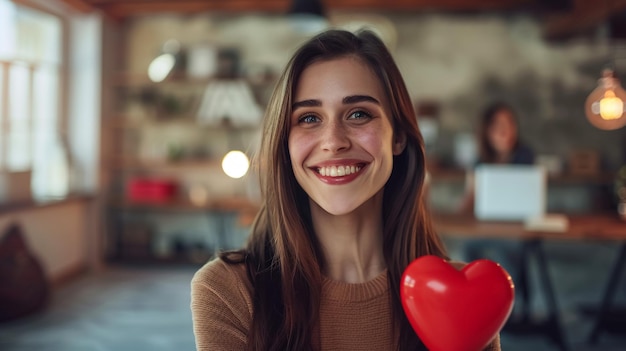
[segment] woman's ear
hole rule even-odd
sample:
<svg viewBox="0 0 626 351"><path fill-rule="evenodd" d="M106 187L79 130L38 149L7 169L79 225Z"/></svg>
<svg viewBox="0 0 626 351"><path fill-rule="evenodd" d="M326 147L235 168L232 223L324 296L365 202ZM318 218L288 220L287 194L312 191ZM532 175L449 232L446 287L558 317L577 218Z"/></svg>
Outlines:
<svg viewBox="0 0 626 351"><path fill-rule="evenodd" d="M396 132L394 136L393 153L396 156L401 154L404 150L406 146L407 138L406 133L402 132Z"/></svg>

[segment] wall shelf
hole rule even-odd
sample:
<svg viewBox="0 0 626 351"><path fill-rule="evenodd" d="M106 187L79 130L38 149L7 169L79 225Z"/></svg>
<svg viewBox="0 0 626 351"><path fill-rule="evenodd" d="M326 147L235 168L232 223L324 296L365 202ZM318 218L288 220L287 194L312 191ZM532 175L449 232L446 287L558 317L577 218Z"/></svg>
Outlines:
<svg viewBox="0 0 626 351"><path fill-rule="evenodd" d="M153 219L161 217L165 221L176 223L182 218L206 216L207 220L220 228L217 232L203 227L198 228L196 222L189 224L189 231L199 230L204 231L218 243L216 247L227 248L229 232L238 235L251 225L259 207L246 199L233 198L249 187L245 180L234 180L226 176L221 169L222 156L232 148L247 150L254 149L254 144L260 125L235 127L224 123L220 125L210 125L199 122L196 115L202 95L210 80L193 80L178 78L159 83L148 82L147 77L120 75L112 86L113 107L103 120L105 144L102 158L107 196L105 208L108 223L109 257L121 259L138 249L137 260L155 264L153 252L156 240L167 240L148 236L158 231L154 226L163 225L170 246L178 234L169 227ZM129 181L135 177L167 177L175 182L179 187L175 200L160 203L139 203L126 200ZM192 202L190 192L194 187L206 190L205 201L199 200ZM166 101L169 97L180 102L178 108L171 110ZM140 249L133 246L133 242L140 239L145 240ZM144 226L148 232L132 231L134 226Z"/></svg>
<svg viewBox="0 0 626 351"><path fill-rule="evenodd" d="M202 159L194 159L174 161L160 160L144 161L128 158L121 157L117 158L110 158L111 166L119 170L179 170L204 168L209 169L214 169L217 167L221 167L221 160L212 158Z"/></svg>
<svg viewBox="0 0 626 351"><path fill-rule="evenodd" d="M614 182L616 176L614 172L601 172L597 174L582 175L578 174L570 174L566 173L553 175L548 175L548 182L551 184L588 184L597 185L610 184ZM431 182L435 183L450 182L463 182L466 178L466 174L465 170L459 169L437 169L439 170L430 171Z"/></svg>

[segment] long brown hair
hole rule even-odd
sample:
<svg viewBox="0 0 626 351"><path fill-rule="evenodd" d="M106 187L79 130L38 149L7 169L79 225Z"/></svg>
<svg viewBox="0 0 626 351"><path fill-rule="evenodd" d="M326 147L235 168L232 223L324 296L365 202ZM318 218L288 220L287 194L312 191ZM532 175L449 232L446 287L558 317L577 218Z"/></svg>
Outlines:
<svg viewBox="0 0 626 351"><path fill-rule="evenodd" d="M358 57L375 72L390 103L394 133L405 133L407 142L403 153L394 157L392 174L385 187L383 202L384 239L383 250L388 272L388 281L391 291L392 312L399 350L419 350L424 348L404 315L399 294L401 277L406 266L417 257L428 254L446 257L443 245L434 231L424 202L423 189L425 174L425 154L422 136L418 129L415 112L402 77L392 57L380 39L368 30L355 34L339 30L330 30L316 36L301 46L289 62L277 84L266 111L261 147L257 156L263 200L262 208L257 216L246 248L241 251L222 254L222 258L229 263L245 262L254 287L253 306L253 318L248 337L248 350L314 350L319 343L318 327L323 257L313 230L307 195L296 181L291 165L288 147L293 94L303 70L313 62L348 56Z"/></svg>

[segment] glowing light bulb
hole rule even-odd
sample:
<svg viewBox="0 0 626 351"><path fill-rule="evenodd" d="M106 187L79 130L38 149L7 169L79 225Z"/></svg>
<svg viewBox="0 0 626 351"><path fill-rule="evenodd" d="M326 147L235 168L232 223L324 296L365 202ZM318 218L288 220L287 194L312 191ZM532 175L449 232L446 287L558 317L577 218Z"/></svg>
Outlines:
<svg viewBox="0 0 626 351"><path fill-rule="evenodd" d="M150 79L154 82L160 82L164 80L170 73L174 67L176 62L174 55L170 54L162 54L153 60L150 64L148 70L148 75Z"/></svg>
<svg viewBox="0 0 626 351"><path fill-rule="evenodd" d="M151 80L156 83L163 81L173 70L179 60L179 56L181 48L180 43L174 39L170 39L165 42L162 49L163 53L151 61L148 68L148 75Z"/></svg>
<svg viewBox="0 0 626 351"><path fill-rule="evenodd" d="M591 124L600 129L608 130L612 130L620 128L626 125L626 112L624 109L624 101L626 101L626 93L619 83L612 70L607 69L603 71L603 77L599 79L597 88L591 92L587 99L585 106L585 111L587 118Z"/></svg>
<svg viewBox="0 0 626 351"><path fill-rule="evenodd" d="M237 179L243 177L247 173L249 166L249 161L247 156L243 152L236 150L227 153L224 157L222 161L222 168L226 175L230 176L229 177Z"/></svg>
<svg viewBox="0 0 626 351"><path fill-rule="evenodd" d="M621 99L617 98L613 90L607 90L602 98L599 103L599 112L602 118L606 120L611 120L620 118L624 112L623 103Z"/></svg>

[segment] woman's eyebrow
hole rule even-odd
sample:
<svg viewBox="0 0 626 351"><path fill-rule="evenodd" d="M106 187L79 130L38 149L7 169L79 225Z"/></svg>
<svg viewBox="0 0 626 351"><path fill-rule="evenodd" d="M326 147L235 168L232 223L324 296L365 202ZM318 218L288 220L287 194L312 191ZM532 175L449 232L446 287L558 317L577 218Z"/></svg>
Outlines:
<svg viewBox="0 0 626 351"><path fill-rule="evenodd" d="M374 103L380 105L380 102L375 98L371 96L367 95L350 95L352 96L347 96L342 99L342 104L352 104L362 102L369 102ZM319 100L313 99L304 100L295 102L292 106L292 110L302 107L318 107L322 106L322 102Z"/></svg>
<svg viewBox="0 0 626 351"><path fill-rule="evenodd" d="M373 97L368 95L354 95L350 96L347 96L342 99L343 104L352 104L362 102L371 102L380 105L379 101Z"/></svg>
<svg viewBox="0 0 626 351"><path fill-rule="evenodd" d="M322 106L322 102L320 100L310 99L308 100L304 100L296 102L292 104L292 110L294 110L301 107L318 107Z"/></svg>

